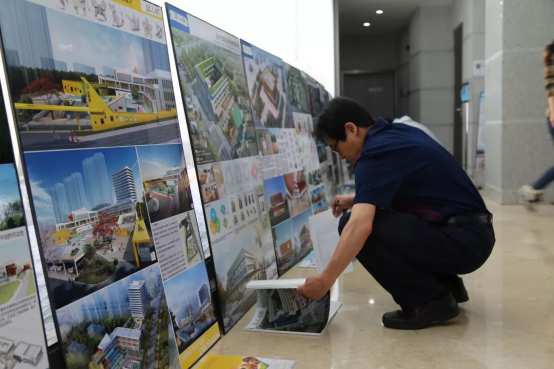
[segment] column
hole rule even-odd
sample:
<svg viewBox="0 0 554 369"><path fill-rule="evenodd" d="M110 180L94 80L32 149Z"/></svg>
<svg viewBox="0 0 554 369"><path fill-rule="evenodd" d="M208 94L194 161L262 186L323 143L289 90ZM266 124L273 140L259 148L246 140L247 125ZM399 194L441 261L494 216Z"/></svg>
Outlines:
<svg viewBox="0 0 554 369"><path fill-rule="evenodd" d="M410 112L413 119L429 127L451 153L453 148L454 100L454 66L451 23L451 6L421 6L410 22L410 65L409 69L410 89Z"/></svg>
<svg viewBox="0 0 554 369"><path fill-rule="evenodd" d="M554 39L554 23L552 19L554 5L551 1L537 0L486 0L486 42L485 46L486 62L485 89L486 93L485 106L486 134L485 145L485 187L488 197L502 204L515 204L519 202L518 189L524 184L533 182L550 166L554 164L554 151L551 138L547 130L545 118L546 102L542 56L544 46ZM554 201L554 191L551 187L546 193L545 201Z"/></svg>

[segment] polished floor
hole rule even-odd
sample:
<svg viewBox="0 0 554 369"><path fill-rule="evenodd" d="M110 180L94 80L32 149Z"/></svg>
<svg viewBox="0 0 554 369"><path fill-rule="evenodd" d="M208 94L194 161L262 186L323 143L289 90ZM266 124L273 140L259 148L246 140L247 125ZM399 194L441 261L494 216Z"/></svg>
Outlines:
<svg viewBox="0 0 554 369"><path fill-rule="evenodd" d="M209 352L230 355L248 355L296 360L295 368L373 368L377 369L404 368L412 369L453 368L475 369L480 368L516 369L529 368L554 368L554 205L540 205L533 213L520 206L501 206L488 201L489 210L495 215L496 246L488 262L478 271L463 278L471 299L461 306L461 315L447 324L420 331L401 331L386 329L381 324L382 313L398 308L392 299L358 263L354 273L341 277L332 292L333 299L345 303L321 338L248 332L242 330L252 317L253 309ZM315 273L315 269L294 269L283 278L306 277Z"/></svg>

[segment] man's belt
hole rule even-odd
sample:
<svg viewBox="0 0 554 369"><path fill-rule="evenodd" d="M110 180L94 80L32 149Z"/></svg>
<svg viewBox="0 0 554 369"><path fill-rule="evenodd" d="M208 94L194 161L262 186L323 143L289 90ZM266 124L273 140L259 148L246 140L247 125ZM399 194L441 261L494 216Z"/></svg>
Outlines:
<svg viewBox="0 0 554 369"><path fill-rule="evenodd" d="M458 224L482 224L491 225L493 221L493 214L465 214L463 215L456 215L451 217L446 220L445 224L453 225Z"/></svg>

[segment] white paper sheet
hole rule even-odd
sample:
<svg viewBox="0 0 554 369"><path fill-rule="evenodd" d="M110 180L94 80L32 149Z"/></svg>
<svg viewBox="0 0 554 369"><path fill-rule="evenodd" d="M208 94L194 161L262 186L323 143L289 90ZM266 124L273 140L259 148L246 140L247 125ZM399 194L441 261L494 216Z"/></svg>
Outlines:
<svg viewBox="0 0 554 369"><path fill-rule="evenodd" d="M335 218L331 210L328 210L310 217L310 226L315 257L318 273L322 273L327 266L336 248L340 238L338 232L339 218ZM342 272L345 273L350 273L354 271L354 261Z"/></svg>
<svg viewBox="0 0 554 369"><path fill-rule="evenodd" d="M282 289L293 288L295 289L302 285L304 285L306 280L304 277L299 279L292 279L270 280L260 280L252 281L248 282L246 288L249 289Z"/></svg>
<svg viewBox="0 0 554 369"><path fill-rule="evenodd" d="M335 316L342 305L343 303L339 301L331 301L330 305L330 309L328 322L326 328L328 327ZM324 333L325 329L324 331L321 333Z"/></svg>

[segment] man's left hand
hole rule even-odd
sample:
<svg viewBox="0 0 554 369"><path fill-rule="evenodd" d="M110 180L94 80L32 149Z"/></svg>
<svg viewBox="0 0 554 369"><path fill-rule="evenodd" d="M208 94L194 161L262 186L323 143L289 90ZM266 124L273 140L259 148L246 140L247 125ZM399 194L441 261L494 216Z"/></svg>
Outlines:
<svg viewBox="0 0 554 369"><path fill-rule="evenodd" d="M323 278L321 274L316 276L308 277L304 285L298 287L298 293L309 298L317 300L321 299L331 288L333 283L330 283Z"/></svg>

